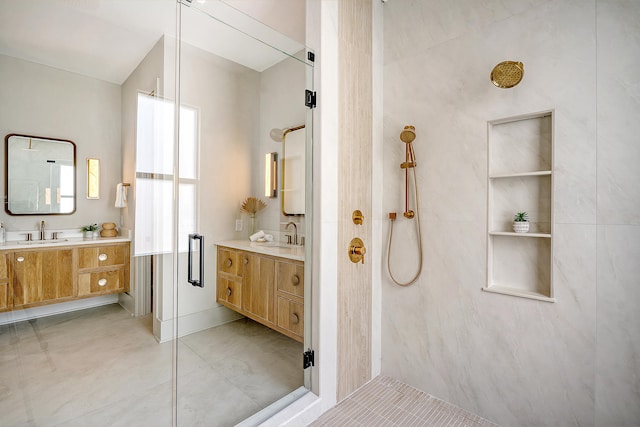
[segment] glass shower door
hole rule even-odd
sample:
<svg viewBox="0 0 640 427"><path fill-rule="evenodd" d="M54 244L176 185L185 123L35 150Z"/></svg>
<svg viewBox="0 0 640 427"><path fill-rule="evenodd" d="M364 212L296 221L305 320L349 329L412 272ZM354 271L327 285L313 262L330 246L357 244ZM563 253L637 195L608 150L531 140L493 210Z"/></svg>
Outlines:
<svg viewBox="0 0 640 427"><path fill-rule="evenodd" d="M304 106L305 89L310 89L308 78L310 66L304 46L289 39L221 2L193 3L182 1L178 3L178 39L165 41L165 54L175 53L176 97L178 103L174 181L176 222L174 229L173 266L165 271L174 276L175 344L176 419L178 425L235 425L293 392L301 393L310 376L302 368L304 343L302 333L298 336L278 327L276 274L282 274L293 266L308 270L309 264L303 264L305 247L291 248L300 256L294 260L239 250L243 245L251 249L250 235L259 230L274 238L269 247L277 247L284 238L284 225L293 221L301 234L310 239L310 219L302 215L287 218L281 211L281 188L269 197L265 195L265 154L276 153L276 159L283 156L283 142L270 139L270 130L305 125L310 130L311 110ZM233 274L226 271L223 279L234 281L233 296L227 299L231 286L219 286L218 273L227 261L217 254L222 246L233 254ZM249 216L241 211L242 204L249 196L262 200L267 206L255 215L255 231L249 228ZM268 299L262 302L264 317L247 313L263 291ZM309 317L301 312L286 319L309 326ZM263 412L254 419L265 419L269 413ZM297 273L301 286L306 274ZM281 176L281 164L274 169Z"/></svg>

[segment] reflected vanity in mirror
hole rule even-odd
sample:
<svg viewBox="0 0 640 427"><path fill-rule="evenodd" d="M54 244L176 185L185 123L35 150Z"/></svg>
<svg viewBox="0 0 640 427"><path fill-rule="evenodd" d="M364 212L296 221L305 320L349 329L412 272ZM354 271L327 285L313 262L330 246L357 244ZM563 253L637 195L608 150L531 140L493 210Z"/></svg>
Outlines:
<svg viewBox="0 0 640 427"><path fill-rule="evenodd" d="M281 182L282 198L282 214L288 216L301 215L305 215L305 191L306 159L306 133L304 125L284 131L283 135L282 160L282 178Z"/></svg>
<svg viewBox="0 0 640 427"><path fill-rule="evenodd" d="M76 209L76 148L73 141L28 135L10 134L5 137L5 211L11 215L40 215L73 214Z"/></svg>

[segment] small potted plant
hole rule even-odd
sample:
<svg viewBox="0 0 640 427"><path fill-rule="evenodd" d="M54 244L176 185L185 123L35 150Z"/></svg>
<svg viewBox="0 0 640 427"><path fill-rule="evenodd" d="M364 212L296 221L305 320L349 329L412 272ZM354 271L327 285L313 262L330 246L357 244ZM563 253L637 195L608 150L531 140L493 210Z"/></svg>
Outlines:
<svg viewBox="0 0 640 427"><path fill-rule="evenodd" d="M91 225L82 226L80 230L80 231L84 233L84 237L87 238L92 238L96 236L99 229L99 227L95 224L89 224Z"/></svg>
<svg viewBox="0 0 640 427"><path fill-rule="evenodd" d="M513 228L514 232L519 233L525 233L529 231L529 227L528 214L527 212L518 212L514 215Z"/></svg>

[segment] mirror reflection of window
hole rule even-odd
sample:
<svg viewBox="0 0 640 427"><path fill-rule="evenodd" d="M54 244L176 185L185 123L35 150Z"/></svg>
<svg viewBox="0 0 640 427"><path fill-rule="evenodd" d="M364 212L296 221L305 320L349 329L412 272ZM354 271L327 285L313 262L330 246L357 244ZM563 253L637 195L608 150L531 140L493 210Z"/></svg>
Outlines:
<svg viewBox="0 0 640 427"><path fill-rule="evenodd" d="M58 190L59 198L58 203L62 212L69 212L73 210L75 204L74 187L74 167L66 165L60 165L60 185Z"/></svg>
<svg viewBox="0 0 640 427"><path fill-rule="evenodd" d="M306 130L303 128L285 133L283 144L282 175L282 210L284 215L304 215L305 213L306 143Z"/></svg>

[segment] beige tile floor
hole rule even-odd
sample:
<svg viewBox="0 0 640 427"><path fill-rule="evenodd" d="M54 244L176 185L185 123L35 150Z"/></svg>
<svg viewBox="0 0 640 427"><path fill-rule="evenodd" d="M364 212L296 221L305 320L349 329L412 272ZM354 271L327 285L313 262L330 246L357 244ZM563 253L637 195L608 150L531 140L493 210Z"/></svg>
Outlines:
<svg viewBox="0 0 640 427"><path fill-rule="evenodd" d="M0 426L170 426L172 417L172 367L173 353L171 343L158 344L151 333L151 317L134 318L119 306L117 304L0 326ZM303 385L303 373L301 364L303 345L250 320L244 319L190 335L179 339L177 359L178 426L232 426Z"/></svg>
<svg viewBox="0 0 640 427"><path fill-rule="evenodd" d="M467 411L429 395L397 380L383 376L379 376L363 386L311 424L311 427L373 427L377 426L386 427L412 427L416 426L441 427L500 427L495 424Z"/></svg>

